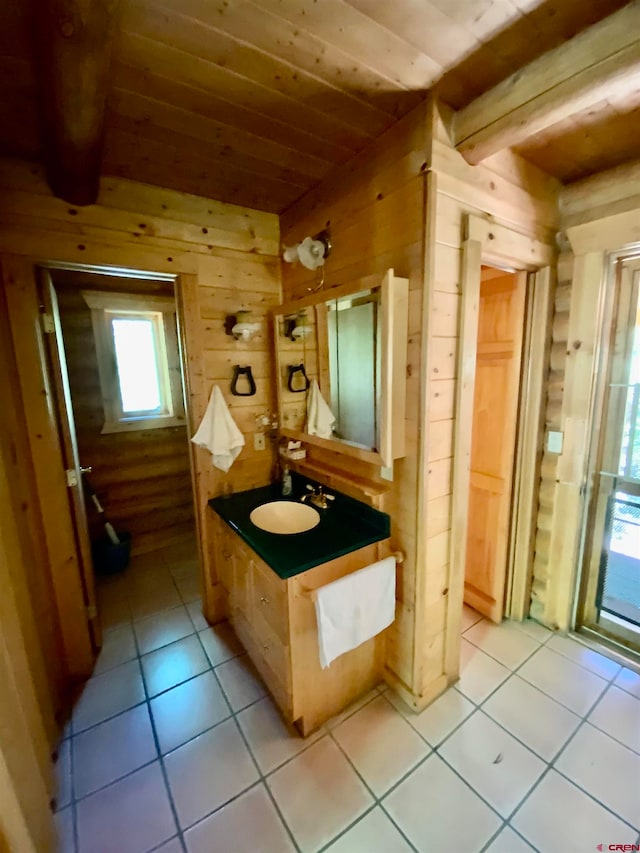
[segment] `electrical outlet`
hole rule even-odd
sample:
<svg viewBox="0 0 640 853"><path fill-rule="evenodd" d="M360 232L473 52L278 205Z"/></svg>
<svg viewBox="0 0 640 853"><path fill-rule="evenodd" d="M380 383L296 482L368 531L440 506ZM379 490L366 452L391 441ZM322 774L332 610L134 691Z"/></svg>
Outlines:
<svg viewBox="0 0 640 853"><path fill-rule="evenodd" d="M265 450L266 445L265 442L265 436L263 432L254 432L254 450L259 451Z"/></svg>

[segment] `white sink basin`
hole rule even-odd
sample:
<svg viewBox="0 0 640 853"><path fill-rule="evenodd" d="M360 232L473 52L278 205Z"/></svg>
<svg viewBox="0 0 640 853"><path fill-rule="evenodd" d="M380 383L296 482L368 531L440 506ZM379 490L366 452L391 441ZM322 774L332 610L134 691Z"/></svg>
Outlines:
<svg viewBox="0 0 640 853"><path fill-rule="evenodd" d="M250 521L259 528L268 532L280 534L293 534L307 531L315 527L320 522L320 513L315 509L305 504L288 501L274 501L262 505L253 510L250 515Z"/></svg>

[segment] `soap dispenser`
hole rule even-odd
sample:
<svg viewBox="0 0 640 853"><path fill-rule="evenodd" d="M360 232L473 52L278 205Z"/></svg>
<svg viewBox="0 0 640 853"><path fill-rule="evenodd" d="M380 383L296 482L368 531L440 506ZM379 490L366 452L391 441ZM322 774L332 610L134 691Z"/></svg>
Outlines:
<svg viewBox="0 0 640 853"><path fill-rule="evenodd" d="M281 488L281 493L283 497L288 497L292 495L293 490L292 477L289 469L289 465L284 461L282 473Z"/></svg>

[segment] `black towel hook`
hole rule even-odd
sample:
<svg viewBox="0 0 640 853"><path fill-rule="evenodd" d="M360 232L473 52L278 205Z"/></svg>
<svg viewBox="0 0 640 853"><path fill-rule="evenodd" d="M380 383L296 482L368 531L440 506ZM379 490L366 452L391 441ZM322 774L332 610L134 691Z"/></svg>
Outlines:
<svg viewBox="0 0 640 853"><path fill-rule="evenodd" d="M288 380L287 387L292 392L297 393L307 391L310 385L310 381L306 373L303 362L298 365L288 365ZM297 373L301 373L304 380L303 387L294 387L294 378Z"/></svg>
<svg viewBox="0 0 640 853"><path fill-rule="evenodd" d="M256 392L256 387L252 372L251 366L247 366L243 367L239 365L235 365L234 368L233 377L231 385L231 393L235 396L253 396ZM245 375L249 384L249 392L241 392L237 390L237 386L238 380L241 375Z"/></svg>

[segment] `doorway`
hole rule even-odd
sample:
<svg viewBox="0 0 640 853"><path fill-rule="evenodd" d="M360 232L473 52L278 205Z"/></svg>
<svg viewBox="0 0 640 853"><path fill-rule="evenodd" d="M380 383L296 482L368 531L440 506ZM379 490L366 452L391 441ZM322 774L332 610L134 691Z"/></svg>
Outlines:
<svg viewBox="0 0 640 853"><path fill-rule="evenodd" d="M186 423L181 358L173 278L56 267L38 270L38 294L44 321L47 371L67 480L77 561L94 654L103 646L97 661L98 672L113 658L114 649L135 648L134 631L153 628L143 622L161 611L174 630L206 626L201 611L199 567L189 445Z"/></svg>
<svg viewBox="0 0 640 853"><path fill-rule="evenodd" d="M608 305L602 331L600 386L597 392L591 439L590 492L583 524L583 564L577 624L640 654L640 259L618 260L611 273Z"/></svg>
<svg viewBox="0 0 640 853"><path fill-rule="evenodd" d="M520 272L506 271L487 265L481 265L469 487L464 594L465 603L496 623L504 617L507 585L516 445L527 288L527 274Z"/></svg>

